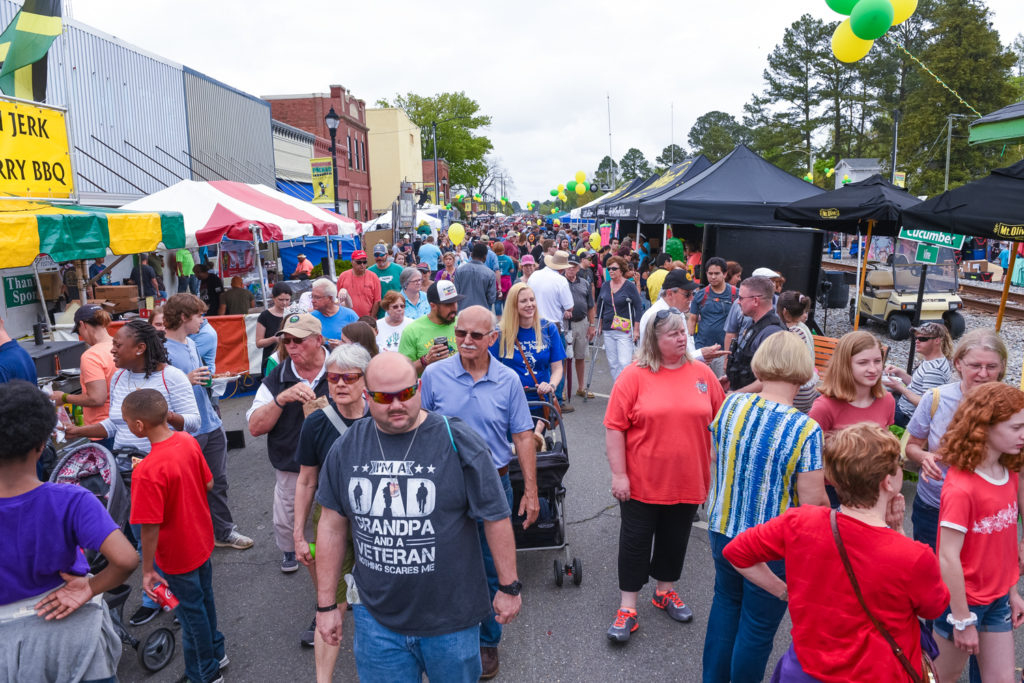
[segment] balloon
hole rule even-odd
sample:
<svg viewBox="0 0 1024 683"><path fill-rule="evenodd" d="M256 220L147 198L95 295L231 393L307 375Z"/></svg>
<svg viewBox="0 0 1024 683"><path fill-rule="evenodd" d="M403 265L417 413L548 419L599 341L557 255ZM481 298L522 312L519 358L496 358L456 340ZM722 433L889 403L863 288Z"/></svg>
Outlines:
<svg viewBox="0 0 1024 683"><path fill-rule="evenodd" d="M561 223L560 219L557 219L557 218L553 220L553 226L557 228L558 227L560 227Z"/></svg>
<svg viewBox="0 0 1024 683"><path fill-rule="evenodd" d="M808 174L804 176L803 179L808 182L812 182L812 176L809 174Z"/></svg>
<svg viewBox="0 0 1024 683"><path fill-rule="evenodd" d="M550 211L551 214L553 215L557 213L557 209L556 208L552 208Z"/></svg>
<svg viewBox="0 0 1024 683"><path fill-rule="evenodd" d="M449 226L447 234L450 241L457 246L461 244L465 238L465 229L463 225L459 223L454 223Z"/></svg>
<svg viewBox="0 0 1024 683"><path fill-rule="evenodd" d="M581 184L576 185L575 190L576 193L581 196L586 193L587 189L586 185L581 183Z"/></svg>
<svg viewBox="0 0 1024 683"><path fill-rule="evenodd" d="M568 196L563 193L559 193L558 198L559 200L564 202L567 201L567 197Z"/></svg>
<svg viewBox="0 0 1024 683"><path fill-rule="evenodd" d="M579 183L584 183L586 179L586 174L582 171L577 171L575 175L575 180Z"/></svg>
<svg viewBox="0 0 1024 683"><path fill-rule="evenodd" d="M852 12L849 19L851 28L855 36L863 40L875 40L882 37L892 25L894 14L893 6L890 0L859 0Z"/></svg>
<svg viewBox="0 0 1024 683"><path fill-rule="evenodd" d="M557 186L557 190L560 192L564 191L565 187L565 185L563 184L558 184Z"/></svg>
<svg viewBox="0 0 1024 683"><path fill-rule="evenodd" d="M826 0L826 4L834 11L843 15L850 15L855 6L858 4L858 0Z"/></svg>
<svg viewBox="0 0 1024 683"><path fill-rule="evenodd" d="M539 226L543 224L543 220L538 218L536 222L537 225Z"/></svg>
<svg viewBox="0 0 1024 683"><path fill-rule="evenodd" d="M850 178L848 174L847 174L843 176L843 180L846 181L850 181Z"/></svg>
<svg viewBox="0 0 1024 683"><path fill-rule="evenodd" d="M595 250L599 250L601 247L601 235L596 231L590 234L589 241L589 245Z"/></svg>
<svg viewBox="0 0 1024 683"><path fill-rule="evenodd" d="M577 186L577 183L574 179L573 181L569 181L566 185L566 189L570 191L570 192L575 191L575 190Z"/></svg>
<svg viewBox="0 0 1024 683"><path fill-rule="evenodd" d="M550 195L554 197L557 197L559 193L559 190L555 189L551 189L553 190L550 190Z"/></svg>
<svg viewBox="0 0 1024 683"><path fill-rule="evenodd" d="M911 17L917 8L918 0L892 0L894 12L892 23L894 25L899 25Z"/></svg>
<svg viewBox="0 0 1024 683"><path fill-rule="evenodd" d="M833 53L838 60L845 63L855 62L866 56L870 51L873 45L873 41L859 39L852 31L850 19L847 19L836 28L832 38L832 45Z"/></svg>

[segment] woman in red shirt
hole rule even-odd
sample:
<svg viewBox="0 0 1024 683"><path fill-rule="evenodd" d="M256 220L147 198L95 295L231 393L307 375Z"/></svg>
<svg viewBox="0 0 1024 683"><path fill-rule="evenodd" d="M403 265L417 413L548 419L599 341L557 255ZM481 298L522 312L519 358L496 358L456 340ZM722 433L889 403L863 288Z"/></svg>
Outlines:
<svg viewBox="0 0 1024 683"><path fill-rule="evenodd" d="M894 423L895 400L885 389L882 382L884 356L880 342L868 332L856 331L844 335L839 341L827 368L824 380L819 389L821 395L814 403L808 415L816 421L826 434L858 422L870 422L886 428Z"/></svg>
<svg viewBox="0 0 1024 683"><path fill-rule="evenodd" d="M942 459L949 467L941 493L938 552L942 576L951 593L950 605L933 626L941 656L935 661L940 681L957 681L969 655L977 655L982 681L1015 681L1013 629L1024 623L1024 601L1016 590L1019 573L1017 548L1019 472L1024 462L1024 392L997 381L977 386L965 395L942 441Z"/></svg>
<svg viewBox="0 0 1024 683"><path fill-rule="evenodd" d="M686 322L678 309L670 308L657 314L644 338L637 360L623 370L614 385L605 417L607 454L612 474L612 495L620 501L621 517L618 559L618 573L621 596L620 608L607 636L616 642L626 642L638 626L637 595L650 577L657 581L652 603L678 622L692 621L692 612L675 592L673 584L680 577L695 509L707 498L710 481L710 425L725 398L721 385L709 367L688 357Z"/></svg>
<svg viewBox="0 0 1024 683"><path fill-rule="evenodd" d="M823 455L825 474L834 484L842 505L836 512L819 506L800 506L740 534L724 548L724 555L746 579L783 600L788 600L792 624L792 646L781 659L772 680L786 681L811 679L825 683L860 681L904 683L911 678L860 604L837 550L829 516L835 515L838 531L850 560L852 571L869 610L899 645L913 669L921 676L920 618L934 619L949 603L949 592L942 580L937 559L928 546L906 538L902 532L902 509L894 504L902 484L899 441L876 424L857 424L841 430L826 441ZM765 562L785 559L785 581L774 574Z"/></svg>

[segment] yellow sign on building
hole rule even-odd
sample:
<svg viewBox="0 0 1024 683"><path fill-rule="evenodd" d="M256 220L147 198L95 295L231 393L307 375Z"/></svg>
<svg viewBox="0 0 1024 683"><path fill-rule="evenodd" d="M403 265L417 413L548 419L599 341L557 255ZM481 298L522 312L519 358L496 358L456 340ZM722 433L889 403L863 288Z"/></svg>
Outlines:
<svg viewBox="0 0 1024 683"><path fill-rule="evenodd" d="M59 110L0 98L0 194L5 196L51 198L68 198L74 194L73 178L64 113Z"/></svg>
<svg viewBox="0 0 1024 683"><path fill-rule="evenodd" d="M310 160L313 195L312 202L314 203L329 204L333 205L335 198L335 185L332 162L332 158L314 158Z"/></svg>

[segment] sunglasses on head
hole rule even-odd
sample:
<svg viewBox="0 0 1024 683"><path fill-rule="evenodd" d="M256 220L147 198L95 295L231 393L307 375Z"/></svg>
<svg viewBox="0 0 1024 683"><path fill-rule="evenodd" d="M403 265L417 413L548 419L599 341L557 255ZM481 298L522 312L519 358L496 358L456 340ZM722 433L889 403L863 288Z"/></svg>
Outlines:
<svg viewBox="0 0 1024 683"><path fill-rule="evenodd" d="M347 385L352 385L364 376L362 372L337 373L327 372L326 376L328 383L336 384L340 381L345 383Z"/></svg>
<svg viewBox="0 0 1024 683"><path fill-rule="evenodd" d="M480 341L491 333L488 333L473 331L472 332L460 329L454 329L454 336L458 339L464 339L467 335L476 341Z"/></svg>
<svg viewBox="0 0 1024 683"><path fill-rule="evenodd" d="M407 401L416 395L419 385L418 383L396 392L384 392L367 390L366 395L375 403L386 405L393 403L396 399L401 402Z"/></svg>
<svg viewBox="0 0 1024 683"><path fill-rule="evenodd" d="M656 320L661 321L667 318L671 315L681 315L681 311L679 309L672 307L658 311L656 314Z"/></svg>

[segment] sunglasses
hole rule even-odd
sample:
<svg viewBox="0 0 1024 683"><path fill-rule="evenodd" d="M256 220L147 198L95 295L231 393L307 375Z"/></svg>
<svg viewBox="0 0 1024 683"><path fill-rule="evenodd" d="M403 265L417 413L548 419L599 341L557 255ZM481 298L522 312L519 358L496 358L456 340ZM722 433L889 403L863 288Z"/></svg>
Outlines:
<svg viewBox="0 0 1024 683"><path fill-rule="evenodd" d="M916 336L915 339L918 342L924 342L933 340L937 338L938 337L932 336Z"/></svg>
<svg viewBox="0 0 1024 683"><path fill-rule="evenodd" d="M612 267L608 267L607 269L609 272L614 271L618 271L622 270L618 267L616 266L610 266Z"/></svg>
<svg viewBox="0 0 1024 683"><path fill-rule="evenodd" d="M363 373L359 372L343 373L337 373L327 372L326 376L328 383L336 384L340 381L344 382L347 385L352 385L358 381L363 377Z"/></svg>
<svg viewBox="0 0 1024 683"><path fill-rule="evenodd" d="M364 265L368 262L367 261L366 259L361 259L354 261L356 264L360 264Z"/></svg>
<svg viewBox="0 0 1024 683"><path fill-rule="evenodd" d="M286 346L291 345L298 345L304 342L306 338L299 338L288 336L282 337L282 341Z"/></svg>
<svg viewBox="0 0 1024 683"><path fill-rule="evenodd" d="M384 405L391 405L396 399L401 402L408 401L416 395L420 384L418 383L396 392L383 392L366 390L366 394L373 402Z"/></svg>
<svg viewBox="0 0 1024 683"><path fill-rule="evenodd" d="M475 331L471 332L466 330L456 329L454 331L454 336L458 339L464 339L467 335L477 342L481 340L490 334L490 332L484 333Z"/></svg>
<svg viewBox="0 0 1024 683"><path fill-rule="evenodd" d="M658 311L655 316L657 321L663 321L671 315L683 315L679 309L672 307Z"/></svg>

